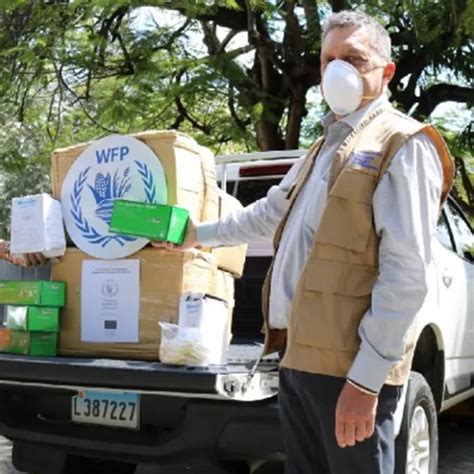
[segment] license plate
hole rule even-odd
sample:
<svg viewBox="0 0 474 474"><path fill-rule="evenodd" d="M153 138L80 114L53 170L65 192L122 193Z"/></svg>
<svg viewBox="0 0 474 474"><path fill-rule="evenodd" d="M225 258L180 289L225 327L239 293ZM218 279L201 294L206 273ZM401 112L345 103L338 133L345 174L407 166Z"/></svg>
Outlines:
<svg viewBox="0 0 474 474"><path fill-rule="evenodd" d="M72 398L72 422L101 425L132 429L138 429L139 425L139 410L140 406L138 394L122 392L104 392L87 391L79 393Z"/></svg>

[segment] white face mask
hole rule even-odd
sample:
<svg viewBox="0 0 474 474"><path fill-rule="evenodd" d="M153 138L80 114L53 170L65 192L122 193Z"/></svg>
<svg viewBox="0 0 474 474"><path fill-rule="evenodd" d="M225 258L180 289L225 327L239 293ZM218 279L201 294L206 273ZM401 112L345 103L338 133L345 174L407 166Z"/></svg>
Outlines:
<svg viewBox="0 0 474 474"><path fill-rule="evenodd" d="M363 96L363 81L362 76L356 68L348 62L341 60L332 60L326 68L322 80L322 90L324 98L330 108L335 114L343 116L354 112L360 105L363 99L372 99L377 96Z"/></svg>

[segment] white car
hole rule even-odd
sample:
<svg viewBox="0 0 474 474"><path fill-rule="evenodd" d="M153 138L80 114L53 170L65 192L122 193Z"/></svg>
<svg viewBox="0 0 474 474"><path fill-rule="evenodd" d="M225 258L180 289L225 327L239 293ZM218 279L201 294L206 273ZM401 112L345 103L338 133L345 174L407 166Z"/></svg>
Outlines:
<svg viewBox="0 0 474 474"><path fill-rule="evenodd" d="M410 379L406 385L396 413L397 425L396 474L433 474L437 472L438 458L438 439L437 414L457 404L474 396L474 238L471 226L451 196L444 207L438 223L433 262L429 276L430 280L428 295L417 319L417 341ZM264 196L271 185L277 184L297 159L305 153L300 150L290 150L221 156L217 157L217 175L222 187L246 205ZM267 259L272 253L271 241L262 241L249 244L249 259ZM237 312L239 309L239 287L237 287ZM259 265L262 279L266 269Z"/></svg>

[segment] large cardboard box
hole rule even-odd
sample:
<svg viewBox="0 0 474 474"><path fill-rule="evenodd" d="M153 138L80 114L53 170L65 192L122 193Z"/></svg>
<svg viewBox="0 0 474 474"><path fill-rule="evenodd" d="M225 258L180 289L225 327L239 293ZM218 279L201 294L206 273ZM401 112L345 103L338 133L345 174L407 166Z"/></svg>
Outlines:
<svg viewBox="0 0 474 474"><path fill-rule="evenodd" d="M147 248L130 257L140 259L140 301L139 324L139 343L87 343L81 341L81 272L82 262L92 258L76 249L69 249L59 263L53 266L52 279L61 279L67 282L67 304L63 310L60 325L59 355L105 357L132 359L157 360L160 346L160 321L178 323L180 297L185 291L202 292L226 300L229 304L229 319L231 319L233 304L233 278L228 274L217 269L217 264L212 254L196 251L183 253Z"/></svg>
<svg viewBox="0 0 474 474"><path fill-rule="evenodd" d="M243 273L247 251L247 245L238 245L240 246L228 247L220 247L212 250L218 262L218 267L223 270L231 273L236 278L240 278ZM219 193L219 216L222 218L243 207L237 199L221 190Z"/></svg>
<svg viewBox="0 0 474 474"><path fill-rule="evenodd" d="M242 206L236 199L219 190L216 179L214 155L208 148L199 145L190 137L177 131L148 131L138 133L132 136L144 143L152 149L160 160L166 174L168 190L168 204L184 208L188 210L192 218L198 221L207 221L216 219ZM53 195L60 200L62 184L71 166L78 157L87 147L90 143L85 143L53 151L51 167ZM238 278L242 275L246 251L246 246L227 248L219 248L215 253L219 268Z"/></svg>
<svg viewBox="0 0 474 474"><path fill-rule="evenodd" d="M193 218L200 220L206 216L216 214L218 203L216 199L213 200L212 183L208 180L212 180L213 171L206 168L214 166L214 161L211 152L198 144L190 137L177 131L148 131L133 135L133 137L145 143L156 155L163 167L167 178L168 196L168 204L182 207L188 210ZM54 197L60 199L62 184L70 168L74 162L90 143L84 143L62 149L54 150L52 157L52 187ZM202 155L206 155L206 159L202 159ZM211 189L206 190L206 186Z"/></svg>

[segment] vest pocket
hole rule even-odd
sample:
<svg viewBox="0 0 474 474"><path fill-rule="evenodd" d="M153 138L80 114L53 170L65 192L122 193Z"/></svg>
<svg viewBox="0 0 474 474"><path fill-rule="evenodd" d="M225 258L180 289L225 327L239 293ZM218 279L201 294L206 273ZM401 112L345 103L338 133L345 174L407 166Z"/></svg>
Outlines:
<svg viewBox="0 0 474 474"><path fill-rule="evenodd" d="M309 260L305 270L304 282L305 290L352 296L357 297L369 295L371 294L375 281L378 275L378 268L366 265L348 263L331 260L315 259L313 258Z"/></svg>
<svg viewBox="0 0 474 474"><path fill-rule="evenodd" d="M355 265L342 262L311 259L306 267L304 277L302 281L304 285L300 290L299 298L295 299L291 322L297 343L324 349L354 352L358 350L360 343L358 328L360 321L371 305L371 294L378 272L377 268L363 265Z"/></svg>
<svg viewBox="0 0 474 474"><path fill-rule="evenodd" d="M329 196L325 210L323 214L322 219L315 237L316 242L324 243L359 252L364 252L366 249L370 233L373 227L372 206L367 204L353 201L335 196Z"/></svg>
<svg viewBox="0 0 474 474"><path fill-rule="evenodd" d="M330 190L325 209L316 236L316 241L337 246L346 249L363 253L366 249L370 233L374 229L372 203L373 195L377 185L377 177L360 170L346 167L341 173Z"/></svg>
<svg viewBox="0 0 474 474"><path fill-rule="evenodd" d="M371 204L378 180L378 175L361 170L352 168L345 168L330 191L329 195L347 199L353 201L367 204Z"/></svg>

